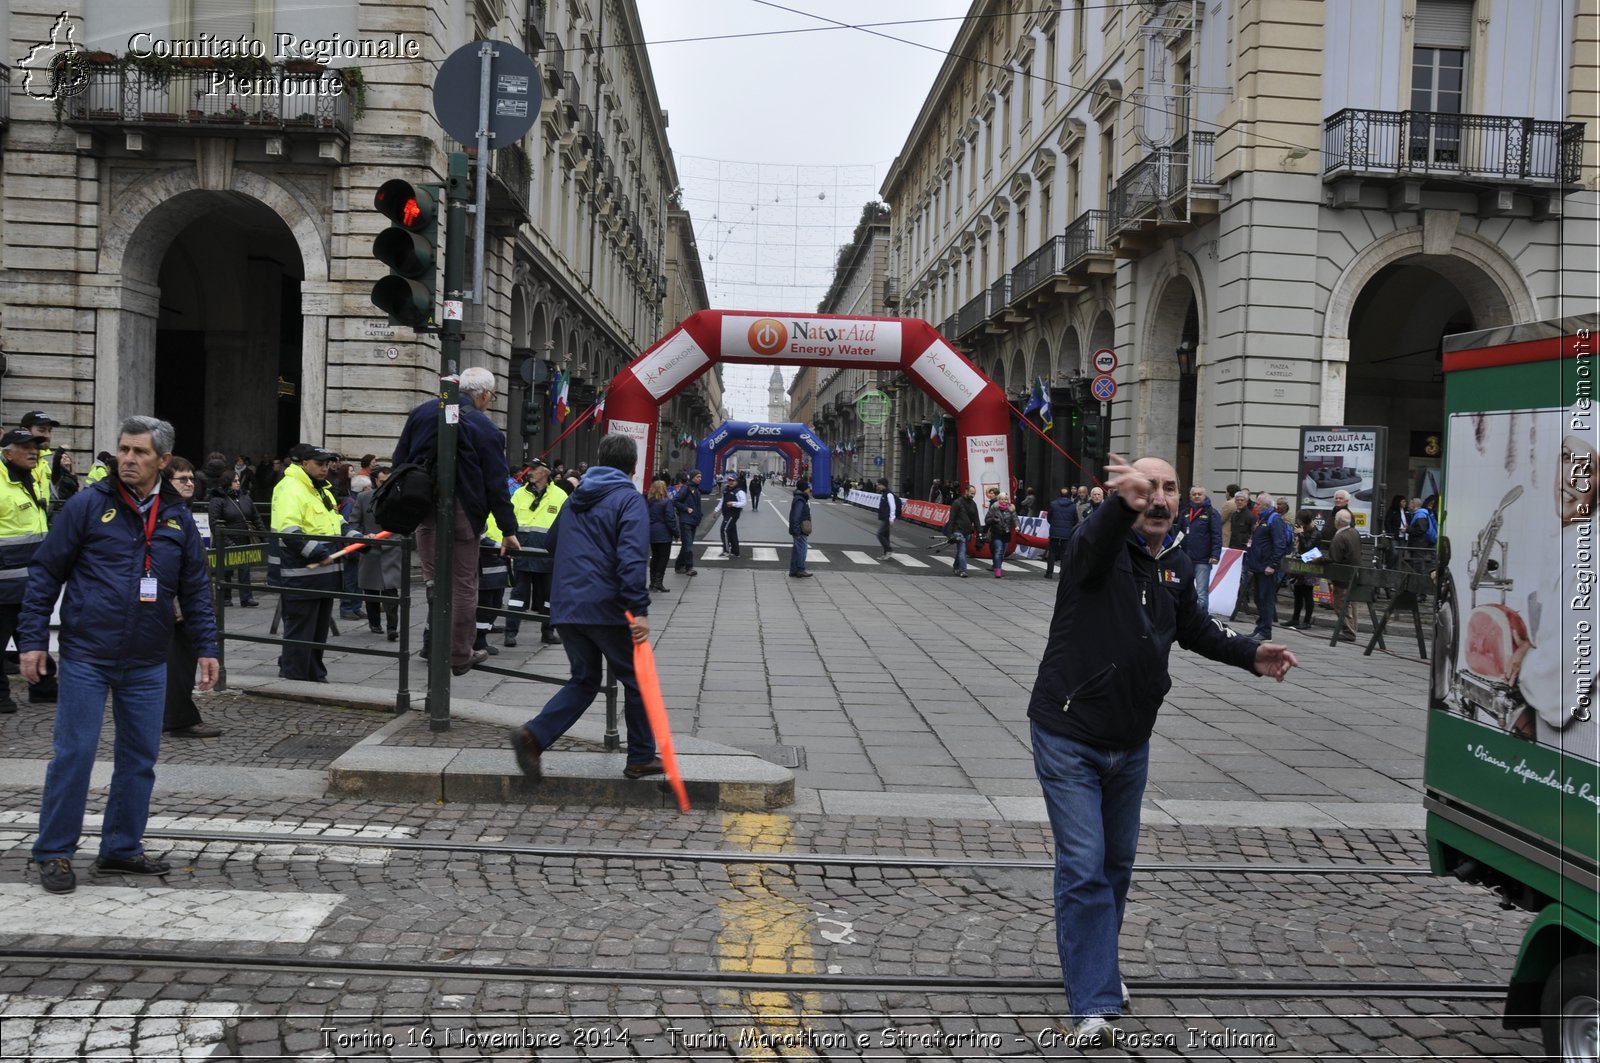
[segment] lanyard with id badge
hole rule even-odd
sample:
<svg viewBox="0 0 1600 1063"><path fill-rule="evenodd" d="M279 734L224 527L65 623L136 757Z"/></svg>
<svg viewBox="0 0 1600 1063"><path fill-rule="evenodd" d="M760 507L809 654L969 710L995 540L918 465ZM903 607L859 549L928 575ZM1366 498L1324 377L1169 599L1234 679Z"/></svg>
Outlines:
<svg viewBox="0 0 1600 1063"><path fill-rule="evenodd" d="M152 542L160 504L159 489L157 495L153 501L144 528L145 550L143 574L139 581L139 602L144 603L156 603L158 599L158 581L153 572ZM116 485L118 491L133 509L137 518L139 510L137 502L119 481Z"/></svg>

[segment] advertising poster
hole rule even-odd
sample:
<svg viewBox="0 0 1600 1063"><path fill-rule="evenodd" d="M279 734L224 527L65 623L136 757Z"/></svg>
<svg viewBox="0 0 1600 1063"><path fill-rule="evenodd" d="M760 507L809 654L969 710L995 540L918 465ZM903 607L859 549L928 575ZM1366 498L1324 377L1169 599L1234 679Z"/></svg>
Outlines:
<svg viewBox="0 0 1600 1063"><path fill-rule="evenodd" d="M1365 537L1381 529L1385 501L1380 497L1382 486L1376 482L1380 470L1384 468L1386 431L1383 427L1338 427L1302 426L1301 431L1300 462L1298 492L1294 512L1309 511L1318 517L1318 535L1335 506L1335 497L1342 491L1347 493L1355 527Z"/></svg>

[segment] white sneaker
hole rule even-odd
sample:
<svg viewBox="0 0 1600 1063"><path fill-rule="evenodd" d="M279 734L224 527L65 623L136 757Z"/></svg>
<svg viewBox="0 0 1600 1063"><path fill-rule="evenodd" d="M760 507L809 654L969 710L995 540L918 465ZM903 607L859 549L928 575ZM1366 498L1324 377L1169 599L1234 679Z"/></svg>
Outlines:
<svg viewBox="0 0 1600 1063"><path fill-rule="evenodd" d="M1110 1019L1116 1017L1090 1016L1075 1026L1072 1031L1072 1045L1080 1050L1087 1049L1107 1048L1113 1046L1118 1031Z"/></svg>

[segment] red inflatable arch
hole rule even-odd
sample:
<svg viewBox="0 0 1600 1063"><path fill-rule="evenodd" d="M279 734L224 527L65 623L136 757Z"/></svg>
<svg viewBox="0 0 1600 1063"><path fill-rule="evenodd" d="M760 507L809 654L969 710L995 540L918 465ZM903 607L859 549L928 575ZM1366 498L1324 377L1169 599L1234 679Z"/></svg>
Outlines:
<svg viewBox="0 0 1600 1063"><path fill-rule="evenodd" d="M644 475L656 466L659 407L715 363L828 366L874 370L900 369L956 419L956 445L962 460L963 480L977 485L981 494L988 486L1011 490L1010 425L1007 402L999 387L946 341L931 325L919 319L804 315L708 310L693 314L616 375L606 393L607 430L633 437L641 453L634 480L642 489Z"/></svg>

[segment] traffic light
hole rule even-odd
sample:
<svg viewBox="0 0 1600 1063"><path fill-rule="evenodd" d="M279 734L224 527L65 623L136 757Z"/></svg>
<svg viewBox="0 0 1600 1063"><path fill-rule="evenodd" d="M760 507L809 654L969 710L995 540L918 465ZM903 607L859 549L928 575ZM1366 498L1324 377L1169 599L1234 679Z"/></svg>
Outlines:
<svg viewBox="0 0 1600 1063"><path fill-rule="evenodd" d="M533 437L539 435L543 419L542 412L542 404L530 394L522 406L522 429L524 437Z"/></svg>
<svg viewBox="0 0 1600 1063"><path fill-rule="evenodd" d="M373 256L389 267L390 274L374 284L371 302L389 315L390 323L406 325L419 330L427 327L433 318L436 282L439 186L422 186L394 178L380 186L375 195L375 208L393 223L378 235L373 242Z"/></svg>
<svg viewBox="0 0 1600 1063"><path fill-rule="evenodd" d="M1084 416L1083 425L1083 436L1082 449L1084 458L1097 459L1102 455L1102 418L1097 414L1089 414Z"/></svg>

